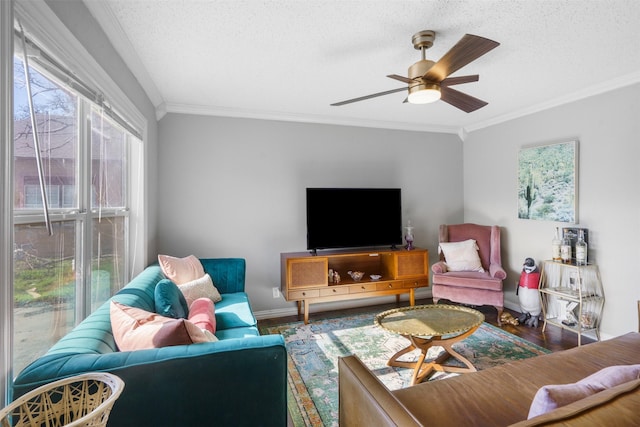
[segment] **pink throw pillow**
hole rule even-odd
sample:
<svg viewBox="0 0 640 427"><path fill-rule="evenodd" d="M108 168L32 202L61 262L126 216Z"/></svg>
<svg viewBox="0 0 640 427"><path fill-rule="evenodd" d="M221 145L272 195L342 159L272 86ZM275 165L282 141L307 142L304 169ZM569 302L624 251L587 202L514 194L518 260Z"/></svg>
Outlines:
<svg viewBox="0 0 640 427"><path fill-rule="evenodd" d="M158 261L161 268L166 277L178 285L193 281L204 276L205 273L202 265L198 258L192 255L182 258L178 258L166 255L158 255Z"/></svg>
<svg viewBox="0 0 640 427"><path fill-rule="evenodd" d="M189 309L189 313L188 320L201 329L205 329L214 334L216 330L215 307L213 302L210 298L202 297L194 300Z"/></svg>
<svg viewBox="0 0 640 427"><path fill-rule="evenodd" d="M627 365L611 366L603 369L577 382L572 384L550 385L544 386L537 391L530 408L528 419L541 415L589 396L624 383L640 378L640 364L637 365Z"/></svg>
<svg viewBox="0 0 640 427"><path fill-rule="evenodd" d="M208 342L215 340L201 329L186 319L175 319L166 317L134 307L127 306L111 300L110 309L110 317L114 339L120 351L129 351L180 345Z"/></svg>

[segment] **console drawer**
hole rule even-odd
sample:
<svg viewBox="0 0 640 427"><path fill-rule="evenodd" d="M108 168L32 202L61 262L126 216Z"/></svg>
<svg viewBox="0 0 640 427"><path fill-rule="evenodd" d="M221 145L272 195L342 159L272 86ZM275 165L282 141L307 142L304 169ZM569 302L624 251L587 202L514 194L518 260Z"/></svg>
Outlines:
<svg viewBox="0 0 640 427"><path fill-rule="evenodd" d="M403 287L403 282L401 281L390 281L388 282L377 283L376 286L377 291L381 291L393 289L402 289Z"/></svg>
<svg viewBox="0 0 640 427"><path fill-rule="evenodd" d="M429 285L429 280L428 278L425 278L421 279L412 279L404 280L404 288L428 287Z"/></svg>
<svg viewBox="0 0 640 427"><path fill-rule="evenodd" d="M349 293L349 290L347 286L329 286L328 288L322 289L319 290L319 295L325 297L323 296L340 295L344 295Z"/></svg>
<svg viewBox="0 0 640 427"><path fill-rule="evenodd" d="M351 285L349 287L349 293L358 293L376 291L377 289L377 283L363 283L359 284Z"/></svg>
<svg viewBox="0 0 640 427"><path fill-rule="evenodd" d="M291 300L300 300L310 298L319 297L321 292L317 289L310 289L308 290L303 290L289 291L288 294L288 299Z"/></svg>

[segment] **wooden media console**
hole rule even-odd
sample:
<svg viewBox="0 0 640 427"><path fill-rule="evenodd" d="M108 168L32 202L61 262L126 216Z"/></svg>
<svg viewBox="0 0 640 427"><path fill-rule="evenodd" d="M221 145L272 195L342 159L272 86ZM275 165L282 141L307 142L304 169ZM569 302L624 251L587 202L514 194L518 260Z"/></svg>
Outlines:
<svg viewBox="0 0 640 427"><path fill-rule="evenodd" d="M429 287L428 260L428 251L424 249L415 249L411 250L401 249L396 250L388 249L376 250L371 248L353 251L328 251L316 254L305 252L281 253L281 291L286 301L296 301L298 305L298 316L304 311L304 321L307 325L309 318L309 305L315 303L392 295L396 295L397 302L401 294L409 294L410 305L415 305L415 288ZM355 281L349 276L348 271L363 271L364 275L361 280ZM332 282L329 277L329 270L337 272L341 279L339 283ZM371 279L370 275L380 275L381 279L375 280Z"/></svg>

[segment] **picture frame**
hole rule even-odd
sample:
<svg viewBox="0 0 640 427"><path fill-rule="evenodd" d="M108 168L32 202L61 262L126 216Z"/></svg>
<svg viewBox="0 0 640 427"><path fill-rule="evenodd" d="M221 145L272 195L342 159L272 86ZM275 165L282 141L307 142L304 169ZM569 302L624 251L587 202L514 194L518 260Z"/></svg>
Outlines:
<svg viewBox="0 0 640 427"><path fill-rule="evenodd" d="M564 222L574 224L578 222L577 201L578 153L578 139L558 142L521 147L518 156L518 218L523 219Z"/></svg>

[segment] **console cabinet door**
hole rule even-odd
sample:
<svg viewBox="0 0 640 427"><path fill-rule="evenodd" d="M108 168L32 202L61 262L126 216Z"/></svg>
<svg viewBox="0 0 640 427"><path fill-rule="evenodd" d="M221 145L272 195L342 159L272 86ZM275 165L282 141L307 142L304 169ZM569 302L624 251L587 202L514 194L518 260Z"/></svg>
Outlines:
<svg viewBox="0 0 640 427"><path fill-rule="evenodd" d="M306 258L293 258L287 259L287 284L289 289L324 286L328 286L328 258L324 257L308 257Z"/></svg>
<svg viewBox="0 0 640 427"><path fill-rule="evenodd" d="M414 251L399 252L394 254L396 257L396 263L397 273L396 278L400 279L423 276L428 274L428 266L427 251L421 250L416 250Z"/></svg>

